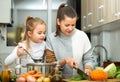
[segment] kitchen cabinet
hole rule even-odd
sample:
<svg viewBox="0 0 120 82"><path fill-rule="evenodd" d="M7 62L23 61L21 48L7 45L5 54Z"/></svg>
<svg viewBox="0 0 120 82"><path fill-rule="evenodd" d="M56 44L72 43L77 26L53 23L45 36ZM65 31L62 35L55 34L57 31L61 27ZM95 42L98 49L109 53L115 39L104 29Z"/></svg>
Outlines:
<svg viewBox="0 0 120 82"><path fill-rule="evenodd" d="M81 22L82 20L82 28L85 29L92 28L94 25L95 24L94 21L95 13L94 15L95 7L93 4L97 1L91 0L82 0L81 3L82 3L81 6L82 10L81 8L81 16L82 14L81 18L82 16Z"/></svg>
<svg viewBox="0 0 120 82"><path fill-rule="evenodd" d="M94 5L92 4L94 4L93 0L87 0L87 27L90 28L94 26L94 20L93 22L94 16Z"/></svg>
<svg viewBox="0 0 120 82"><path fill-rule="evenodd" d="M106 6L107 0L96 0L96 6L94 6L98 9L95 9L96 14L95 12L96 16L95 23L96 21L96 23L94 27L96 27L106 23L107 21L106 16L107 18L107 12L106 14L107 6L106 8L107 4Z"/></svg>
<svg viewBox="0 0 120 82"><path fill-rule="evenodd" d="M0 23L11 23L11 0L0 0L0 7L1 5L0 10Z"/></svg>
<svg viewBox="0 0 120 82"><path fill-rule="evenodd" d="M108 7L107 13L108 12L107 14L109 22L110 22L120 19L120 7L119 3L120 5L120 0L109 0L108 3L107 7Z"/></svg>
<svg viewBox="0 0 120 82"><path fill-rule="evenodd" d="M81 20L82 24L81 22L82 28L82 29L86 29L87 27L87 8L88 4L87 6L87 0L81 0Z"/></svg>
<svg viewBox="0 0 120 82"><path fill-rule="evenodd" d="M94 28L102 26L102 25L107 24L111 22L115 22L113 21L120 19L120 7L119 3L120 5L120 0L81 0L81 24L82 30L87 31Z"/></svg>

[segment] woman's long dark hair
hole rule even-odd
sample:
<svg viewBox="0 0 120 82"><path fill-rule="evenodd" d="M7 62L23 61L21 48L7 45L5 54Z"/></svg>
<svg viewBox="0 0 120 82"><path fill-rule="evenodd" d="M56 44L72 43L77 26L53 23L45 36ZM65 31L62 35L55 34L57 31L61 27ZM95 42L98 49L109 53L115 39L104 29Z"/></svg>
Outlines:
<svg viewBox="0 0 120 82"><path fill-rule="evenodd" d="M59 21L64 20L65 15L71 18L72 18L76 17L77 19L77 14L75 10L71 7L66 4L61 4L58 9L57 13L56 22L56 35L54 36L59 36L61 31L60 28L60 27L57 23L57 19L59 19Z"/></svg>

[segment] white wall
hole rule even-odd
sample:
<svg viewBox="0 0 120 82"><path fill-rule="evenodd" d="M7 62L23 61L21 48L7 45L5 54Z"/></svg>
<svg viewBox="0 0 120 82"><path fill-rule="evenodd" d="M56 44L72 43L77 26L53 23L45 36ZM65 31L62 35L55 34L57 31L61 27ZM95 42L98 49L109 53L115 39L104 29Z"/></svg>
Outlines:
<svg viewBox="0 0 120 82"><path fill-rule="evenodd" d="M109 40L110 44L109 42L110 46L110 52L111 58L113 61L120 61L120 30L114 30L116 31L111 31L110 34L110 42ZM114 59L112 59L112 58L113 58Z"/></svg>

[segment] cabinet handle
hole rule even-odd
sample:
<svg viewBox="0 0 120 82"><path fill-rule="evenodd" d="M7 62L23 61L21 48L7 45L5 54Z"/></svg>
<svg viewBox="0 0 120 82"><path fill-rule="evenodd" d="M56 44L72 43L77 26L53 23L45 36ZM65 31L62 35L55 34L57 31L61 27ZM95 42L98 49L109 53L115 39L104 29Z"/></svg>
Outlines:
<svg viewBox="0 0 120 82"><path fill-rule="evenodd" d="M118 16L119 16L119 11L118 13L119 5L119 0L116 0L115 3L115 14L113 15Z"/></svg>
<svg viewBox="0 0 120 82"><path fill-rule="evenodd" d="M104 5L101 5L98 9L99 12L97 13L101 16L98 17L98 22L100 23L104 22L103 14L104 10Z"/></svg>
<svg viewBox="0 0 120 82"><path fill-rule="evenodd" d="M92 14L94 13L90 12L88 14L88 25L86 26L91 27L92 25Z"/></svg>
<svg viewBox="0 0 120 82"><path fill-rule="evenodd" d="M118 0L118 14L120 17L120 8L119 3L120 5L120 0Z"/></svg>
<svg viewBox="0 0 120 82"><path fill-rule="evenodd" d="M86 24L87 20L86 22L86 16L83 16L83 28L86 28Z"/></svg>

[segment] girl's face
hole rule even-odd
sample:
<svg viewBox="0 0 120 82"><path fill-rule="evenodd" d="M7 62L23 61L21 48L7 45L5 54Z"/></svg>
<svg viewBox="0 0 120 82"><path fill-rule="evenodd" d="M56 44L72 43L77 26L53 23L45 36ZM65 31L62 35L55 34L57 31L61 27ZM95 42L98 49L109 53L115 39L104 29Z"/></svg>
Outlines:
<svg viewBox="0 0 120 82"><path fill-rule="evenodd" d="M57 19L57 24L60 26L61 32L68 36L71 35L71 34L74 29L76 25L76 22L77 18L76 17L72 18L69 17L65 15L64 18L65 16L64 20L59 21L59 19Z"/></svg>
<svg viewBox="0 0 120 82"><path fill-rule="evenodd" d="M28 31L28 34L31 40L36 43L42 43L44 41L46 34L46 25L44 24L37 24L34 30L32 31Z"/></svg>

